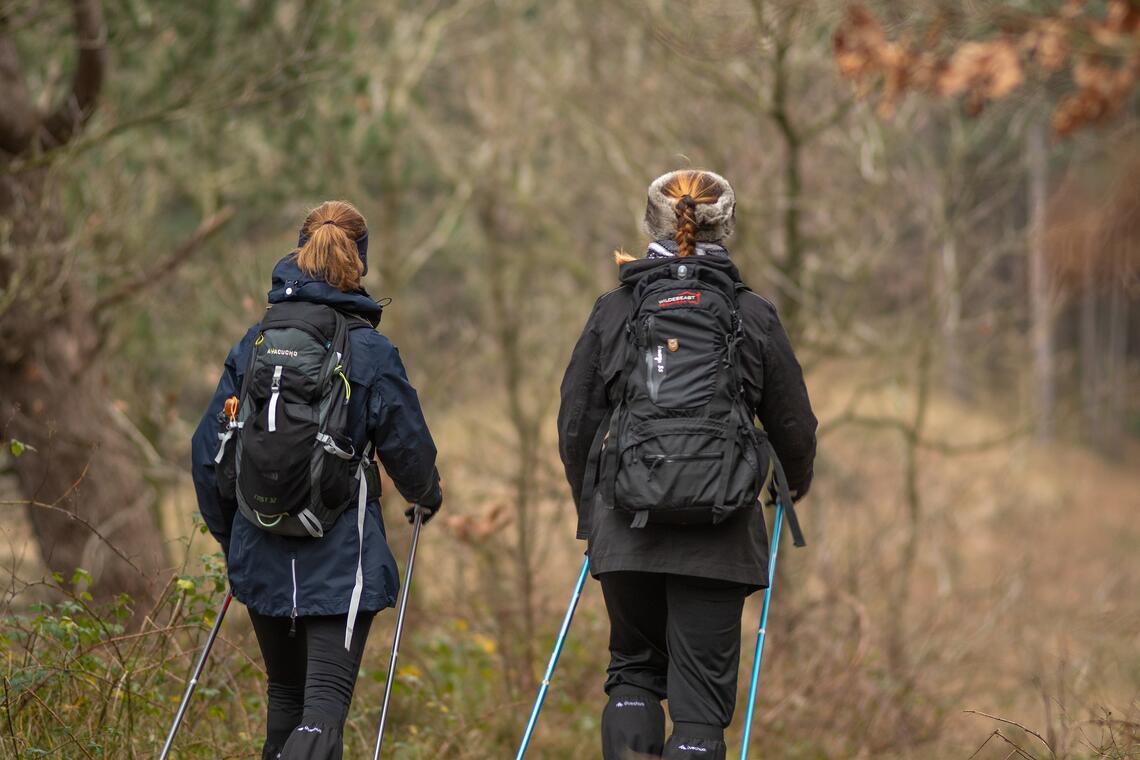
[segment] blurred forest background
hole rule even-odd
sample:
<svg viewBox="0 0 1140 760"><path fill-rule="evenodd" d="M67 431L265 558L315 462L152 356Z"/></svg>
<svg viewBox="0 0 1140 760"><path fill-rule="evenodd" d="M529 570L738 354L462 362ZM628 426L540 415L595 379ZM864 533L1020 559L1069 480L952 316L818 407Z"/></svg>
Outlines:
<svg viewBox="0 0 1140 760"><path fill-rule="evenodd" d="M729 177L740 199L732 255L753 287L776 302L803 361L822 426L816 485L800 511L810 547L783 552L753 741L755 756L789 758L1140 758L1140 97L1140 5L1134 0L990 3L733 0L0 0L0 744L3 757L154 757L225 585L216 544L200 530L188 473L188 441L229 348L262 313L271 265L291 249L306 209L329 197L355 201L371 224L370 293L393 299L380 328L400 346L440 447L446 511L424 534L395 702L395 757L481 759L513 753L581 558L553 426L561 372L594 298L615 284L614 247L639 251L646 184L677 166L708 167ZM177 744L179 757L254 758L263 724L263 672L244 613L231 613ZM596 757L607 627L596 584L588 585L530 755L537 758ZM349 724L349 758L368 752L378 712L394 614L375 625ZM394 550L403 559L409 535L395 497L384 506ZM748 604L744 636L753 638L759 597Z"/></svg>

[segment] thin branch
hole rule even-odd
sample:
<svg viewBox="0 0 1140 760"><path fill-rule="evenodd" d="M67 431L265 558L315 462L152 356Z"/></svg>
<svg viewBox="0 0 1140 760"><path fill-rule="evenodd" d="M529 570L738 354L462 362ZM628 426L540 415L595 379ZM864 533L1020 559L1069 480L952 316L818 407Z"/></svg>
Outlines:
<svg viewBox="0 0 1140 760"><path fill-rule="evenodd" d="M802 142L807 145L812 142L821 134L842 121L850 111L856 101L854 97L848 97L828 114L803 129Z"/></svg>
<svg viewBox="0 0 1140 760"><path fill-rule="evenodd" d="M82 751L85 757L90 760L94 760L93 756L83 745L63 720L54 709L33 692L29 692L31 697L37 702L57 721L72 743Z"/></svg>
<svg viewBox="0 0 1140 760"><path fill-rule="evenodd" d="M400 269L400 281L406 283L447 243L457 228L473 194L473 185L465 180L460 182L452 198L438 216L438 222L431 231L405 258L405 263Z"/></svg>
<svg viewBox="0 0 1140 760"><path fill-rule="evenodd" d="M141 576L145 577L145 573L112 542L95 528L92 524L77 514L54 504L32 500L0 500L0 506L29 506L52 511L62 514L85 527Z"/></svg>
<svg viewBox="0 0 1140 760"><path fill-rule="evenodd" d="M1022 424L1014 429L987 439L983 439L963 444L955 444L942 441L922 440L919 444L922 448L949 456L979 453L995 449L1024 437L1028 433L1032 426L1031 424Z"/></svg>
<svg viewBox="0 0 1140 760"><path fill-rule="evenodd" d="M849 412L827 421L820 425L817 435L821 438L839 428L848 425L874 429L883 429L894 430L907 437L911 436L913 432L907 423L897 418L885 417L870 417Z"/></svg>
<svg viewBox="0 0 1140 760"><path fill-rule="evenodd" d="M184 116L190 99L185 98L152 111L117 122L107 127L89 132L74 139L66 145L58 145L41 150L29 155L23 155L4 168L8 173L13 174L40 169L51 165L66 149L66 155L73 157L99 144L119 135L143 126L170 123Z"/></svg>
<svg viewBox="0 0 1140 760"><path fill-rule="evenodd" d="M3 171L12 174L35 170L51 165L66 151L66 157L73 157L120 135L142 127L173 123L194 114L206 114L251 107L279 101L283 97L293 94L296 90L328 81L330 77L323 75L313 75L299 78L278 88L269 87L271 76L252 82L235 97L212 99L204 97L197 100L189 93L180 97L169 103L135 117L125 119L93 133L88 133L73 140L65 146L48 147L31 155L24 155L3 167ZM288 60L299 65L306 63L307 58L297 57Z"/></svg>
<svg viewBox="0 0 1140 760"><path fill-rule="evenodd" d="M96 315L107 309L117 306L168 276L187 261L205 242L233 218L236 212L235 207L227 206L203 220L193 234L158 264L119 284L108 294L98 300L95 306Z"/></svg>
<svg viewBox="0 0 1140 760"><path fill-rule="evenodd" d="M1017 722L975 710L964 710L965 713L984 717L1019 728L1028 734L1038 739L1046 748L1049 752L1051 757L1056 757L1055 752L1048 742L1043 738L1041 734Z"/></svg>
<svg viewBox="0 0 1140 760"><path fill-rule="evenodd" d="M818 435L822 437L844 426L849 425L872 429L896 431L906 439L913 442L919 448L949 456L953 456L979 453L998 448L1022 437L1028 432L1030 426L1025 424L995 436L966 443L953 443L919 436L912 425L898 418L865 416L852 412L846 412L830 420L825 421L819 428Z"/></svg>

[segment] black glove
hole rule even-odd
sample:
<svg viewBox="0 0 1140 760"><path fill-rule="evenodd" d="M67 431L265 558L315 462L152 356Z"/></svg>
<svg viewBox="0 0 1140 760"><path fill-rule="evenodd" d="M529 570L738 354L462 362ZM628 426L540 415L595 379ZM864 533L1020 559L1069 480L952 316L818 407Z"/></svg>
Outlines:
<svg viewBox="0 0 1140 760"><path fill-rule="evenodd" d="M422 503L410 505L404 512L409 524L414 524L417 509L421 511L423 515L423 524L427 524L436 514L442 505L442 491L437 491L439 499L432 505Z"/></svg>

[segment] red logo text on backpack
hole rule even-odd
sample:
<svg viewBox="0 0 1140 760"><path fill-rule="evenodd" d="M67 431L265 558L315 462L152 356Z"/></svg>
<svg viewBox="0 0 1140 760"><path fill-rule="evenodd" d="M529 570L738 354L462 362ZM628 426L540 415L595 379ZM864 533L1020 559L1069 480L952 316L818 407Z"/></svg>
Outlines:
<svg viewBox="0 0 1140 760"><path fill-rule="evenodd" d="M661 308L666 308L678 306L699 306L701 299L701 293L692 291L684 291L674 295L658 300L658 306Z"/></svg>

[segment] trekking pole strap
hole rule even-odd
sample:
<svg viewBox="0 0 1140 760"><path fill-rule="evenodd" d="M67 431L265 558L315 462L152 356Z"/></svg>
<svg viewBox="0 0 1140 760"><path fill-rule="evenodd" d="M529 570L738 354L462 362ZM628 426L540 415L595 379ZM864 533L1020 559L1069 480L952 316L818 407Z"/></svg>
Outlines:
<svg viewBox="0 0 1140 760"><path fill-rule="evenodd" d="M788 525L792 534L794 546L803 547L806 543L796 514L793 500L791 496L784 470L780 461L770 443L768 448L774 467L774 482L776 487L778 503L783 506Z"/></svg>
<svg viewBox="0 0 1140 760"><path fill-rule="evenodd" d="M584 510L589 514L600 478L599 470L603 445L616 417L616 410L599 424L589 449L583 485L580 495L579 509Z"/></svg>

